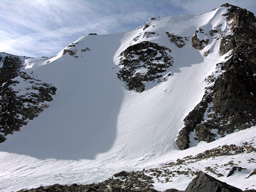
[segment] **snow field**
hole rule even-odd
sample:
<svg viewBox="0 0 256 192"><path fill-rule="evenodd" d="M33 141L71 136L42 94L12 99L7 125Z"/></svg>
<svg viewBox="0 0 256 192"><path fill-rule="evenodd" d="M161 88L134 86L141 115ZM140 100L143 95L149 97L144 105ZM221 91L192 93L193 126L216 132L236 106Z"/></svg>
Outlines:
<svg viewBox="0 0 256 192"><path fill-rule="evenodd" d="M191 44L191 39L196 30L201 26L206 33L211 29L220 25L223 33L228 32L228 26L221 15L225 12L227 8L219 8L211 12L198 16L181 16L155 19L148 22L149 27L143 30L143 26L133 31L125 33L106 35L88 35L81 38L51 58L32 58L25 61L25 72L30 73L44 82L51 83L57 88L57 93L49 108L45 109L38 117L23 127L21 132L17 132L7 137L7 141L0 145L0 191L13 191L25 188L37 187L41 185L78 183L85 184L101 181L110 177L115 173L124 170L139 170L154 166L158 167L170 161L190 155L195 155L206 150L228 143L240 144L246 140L250 140L255 147L255 128L232 134L212 143L200 143L196 146L184 151L177 150L175 143L176 136L183 125L183 120L186 116L202 98L206 84L205 78L215 71L217 63L224 61L226 55L220 56L218 51L220 40L214 39L201 51L194 49ZM118 79L116 74L119 68L119 54L129 46L144 41L151 41L167 47L172 50L171 56L174 57L174 63L170 70L171 76L164 82L148 88L142 94L126 90L123 83ZM244 162L251 158L255 158L255 152L250 154L226 157L220 157L191 164L187 168L196 169L205 171L204 167L228 161L234 158L247 168L247 172L235 175L232 179L226 178L218 178L241 188L253 186L253 177L242 182L237 182L242 174L242 178L254 167ZM156 180L155 187L160 190L172 187L183 190L191 180L192 176L175 177L172 182L162 183ZM165 32L174 33L183 37L189 37L189 40L183 48L179 48L171 42ZM157 35L143 36L144 32L152 31ZM205 57L204 52L210 50L209 56ZM224 174L226 170L219 170Z"/></svg>

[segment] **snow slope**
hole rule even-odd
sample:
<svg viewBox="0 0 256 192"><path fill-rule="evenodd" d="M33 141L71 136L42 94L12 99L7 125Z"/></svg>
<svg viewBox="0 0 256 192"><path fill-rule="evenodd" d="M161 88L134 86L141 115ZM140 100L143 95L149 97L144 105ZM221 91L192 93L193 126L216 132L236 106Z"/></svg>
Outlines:
<svg viewBox="0 0 256 192"><path fill-rule="evenodd" d="M227 9L223 7L199 16L180 16L154 19L147 22L149 27L143 30L144 26L129 32L117 34L103 35L90 35L82 37L64 49L58 54L51 58L31 58L26 60L24 71L45 82L53 84L57 89L57 93L49 108L45 109L37 118L29 122L21 131L7 137L6 142L0 144L0 190L9 191L57 183L63 184L96 182L110 177L113 173L123 170L140 169L151 164L157 164L160 157L167 161L169 157L176 157L181 154L185 156L190 150L178 152L174 142L179 131L183 126L183 119L202 98L206 84L204 79L215 71L216 64L224 61L227 55L219 56L219 46L220 42L217 38L212 40L203 50L194 49L190 42L195 31L200 27L207 31L221 25L221 31L228 34L228 24L222 15ZM118 79L116 74L119 68L119 54L129 46L143 41L151 41L171 49L174 63L170 70L172 75L166 81L147 89L141 93L126 90L123 82ZM179 48L168 40L167 31L190 39L183 48ZM144 33L153 31L156 35L145 37ZM204 52L210 50L209 56L205 57ZM200 145L193 152L201 151ZM218 146L219 142L215 142L212 146Z"/></svg>

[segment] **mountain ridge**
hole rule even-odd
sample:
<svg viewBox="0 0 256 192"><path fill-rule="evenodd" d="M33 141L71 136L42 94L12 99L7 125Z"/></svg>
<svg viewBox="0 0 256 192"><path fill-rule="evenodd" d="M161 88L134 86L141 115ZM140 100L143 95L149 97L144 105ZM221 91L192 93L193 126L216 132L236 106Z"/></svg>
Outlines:
<svg viewBox="0 0 256 192"><path fill-rule="evenodd" d="M23 63L24 67L14 79L12 75L5 85L15 94L10 98L20 98L22 92L24 97L22 101L25 107L7 108L8 115L24 121L26 125L21 127L21 131L8 136L1 128L1 132L8 139L0 144L1 154L10 160L14 154L24 162L24 169L15 163L14 173L18 174L19 170L26 175L26 169L36 169L33 164L29 165L25 162L36 162L41 168L45 177L49 176L52 180L47 179L47 183L55 182L56 173L46 171L47 165L46 161L50 161L61 169L70 161L75 165L69 168L79 177L82 173L74 167L78 165L95 173L103 168L101 164L117 165L119 171L128 163L138 168L149 162L172 152L176 154L177 146L181 149L205 145L202 141L210 142L237 130L233 128L222 133L215 129L223 122L211 127L204 122L209 117L221 119L218 115L213 113L217 104L224 100L216 101L218 94L225 94L226 86L230 81L220 81L231 71L231 78L235 80L237 72L241 74L249 72L248 80L243 78L244 82L250 82L248 86L254 95L255 68L255 57L244 54L244 60L249 61L244 65L246 70L242 71L234 62L242 63L237 55L243 52L247 53L255 41L252 35L255 28L255 18L253 14L232 5L226 4L201 16L181 16L162 18L151 18L141 27L129 32L109 35L86 35L66 47L55 56L50 58L28 58ZM235 122L240 118L235 117L232 126L239 124L253 127L255 96L250 94L246 108L249 115L245 122L241 117L239 123ZM234 88L230 88L230 95L242 104L237 111L241 115L245 108L243 102L248 100L234 94ZM101 180L117 170L108 167L111 171L103 171L106 175L100 176ZM24 109L30 110L34 116L29 118L23 113ZM74 180L60 176L62 182L69 183ZM35 178L40 181L39 177L36 172L26 179ZM36 112L34 107L39 103L43 107L38 109L40 113ZM254 139L252 136L250 146L255 147ZM251 159L255 155L254 150L249 153ZM11 189L12 184L1 187ZM6 89L1 90L1 96L6 93ZM83 161L88 167L81 165L79 161ZM11 174L2 167L3 173ZM8 107L8 99L3 100ZM95 168L89 167L90 163L94 164ZM217 111L224 107L220 104ZM243 40L245 33L248 40ZM86 177L84 182L91 182ZM10 108L15 115L9 113ZM239 32L240 28L246 32ZM225 109L233 107L229 105ZM247 64L250 68L246 69ZM194 174L193 170L190 177ZM251 165L248 170L252 169Z"/></svg>

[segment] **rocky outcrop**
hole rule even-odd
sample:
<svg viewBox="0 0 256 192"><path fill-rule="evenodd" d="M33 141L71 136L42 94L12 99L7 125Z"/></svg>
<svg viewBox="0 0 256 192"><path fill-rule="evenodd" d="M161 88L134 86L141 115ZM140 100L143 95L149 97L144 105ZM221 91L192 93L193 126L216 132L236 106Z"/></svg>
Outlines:
<svg viewBox="0 0 256 192"><path fill-rule="evenodd" d="M203 136L205 137L204 141L208 141L208 142L212 141L212 135L208 137L206 133L209 133L206 128L202 126L196 127L202 122L204 118L204 115L207 109L209 110L208 107L209 103L213 102L212 101L212 93L210 89L207 89L203 97L203 98L199 104L195 106L195 108L185 117L184 121L185 127L181 129L178 136L176 140L176 145L177 145L179 149L187 149L189 146L190 141L189 134L194 131L198 139L202 139L202 135ZM204 133L201 135L200 137L200 133Z"/></svg>
<svg viewBox="0 0 256 192"><path fill-rule="evenodd" d="M227 177L229 177L233 175L236 171L240 171L245 170L247 169L245 168L235 166L233 167L232 167L227 175Z"/></svg>
<svg viewBox="0 0 256 192"><path fill-rule="evenodd" d="M64 191L69 192L75 192L79 191L90 192L95 192L99 191L106 192L110 191L113 192L156 192L158 191L153 188L142 188L138 187L134 189L132 186L124 188L120 186L115 186L105 181L104 182L98 183L97 184L81 185L76 184L70 185L61 185L57 184L43 187L43 186L33 189L25 189L18 191L21 192L52 192L50 191L60 192ZM190 182L185 191L186 192L242 192L242 190L238 188L232 186L218 180L205 173L201 172L199 172L197 177L196 177ZM182 192L182 191L175 189L168 189L164 191L167 192Z"/></svg>
<svg viewBox="0 0 256 192"><path fill-rule="evenodd" d="M29 120L31 120L34 118L48 106L47 102L49 102L53 99L52 97L56 92L56 88L52 85L44 83L37 79L33 77L33 75L20 71L23 67L23 63L26 57L21 57L5 53L0 53L0 61L2 65L0 69L0 143L6 141L6 135L13 134L14 131L19 131L22 126L27 124Z"/></svg>
<svg viewBox="0 0 256 192"><path fill-rule="evenodd" d="M219 190L227 190L227 185L215 179L209 179L209 176L203 173L203 172L212 174L222 178L227 174L227 176L232 177L236 174L236 171L245 170L241 166L246 161L250 164L249 168L256 164L256 160L247 155L247 158L242 158L243 162L239 160L221 161L216 165L216 159L227 159L227 156L232 157L228 159L236 159L237 157L241 157L245 154L252 153L256 151L254 142L245 142L241 145L233 145L235 144L219 146L202 152L195 155L191 155L184 157L184 158L169 162L158 167L132 172L122 171L115 174L110 178L102 182L85 185L79 185L75 184L71 185L60 185L56 184L51 186L40 187L35 189L25 190L20 190L24 192L59 191L146 191L158 191L153 188L154 183L161 183L166 186L177 181L179 182L180 178L184 177L192 179L201 174L201 179L196 181L204 181L196 187L193 183L193 191L202 190L202 187L208 187L215 183ZM252 177L256 174L256 169L247 169L247 178ZM165 192L182 192L176 189L166 189ZM202 164L206 161L209 162L206 167L202 166L199 169L198 164ZM252 189L247 191L253 191Z"/></svg>
<svg viewBox="0 0 256 192"><path fill-rule="evenodd" d="M80 50L79 48L78 50L76 45L80 42L75 42L77 43L72 43L69 45L64 49L63 48L62 55L68 55L74 57L76 59L80 57L77 55L82 55L78 53L80 52L81 53L85 53L91 51L91 49L87 47L84 47L84 48Z"/></svg>
<svg viewBox="0 0 256 192"><path fill-rule="evenodd" d="M241 145L225 145L204 151L195 155L191 155L184 157L184 158L169 162L158 167L132 172L122 171L115 174L110 178L102 182L85 185L79 185L75 184L71 185L60 185L56 184L51 186L40 187L35 189L25 190L20 190L24 192L59 191L146 191L158 191L153 188L154 183L170 184L179 178L183 176L187 178L194 178L199 175L203 174L200 180L205 182L203 184L198 185L198 189L194 184L193 187L194 191L200 190L204 187L210 186L215 183L219 190L227 190L226 185L222 185L218 180L214 179L214 183L206 174L202 173L203 171L223 178L229 169L228 176L233 177L236 173L236 171L245 170L240 166L246 161L253 166L256 162L251 156L247 156L247 160L243 158L243 162L239 161L224 161L219 164L215 164L216 159L225 159L229 156L233 156L233 159L244 154L252 153L256 151L253 142L245 142ZM246 169L249 175L245 178L253 177L256 173L256 169ZM197 164L202 164L208 160L212 163L207 164L207 167L202 167L199 170ZM176 189L166 189L165 192L182 192ZM192 166L196 164L196 168ZM254 190L247 190L248 192ZM215 161L210 161L214 159Z"/></svg>
<svg viewBox="0 0 256 192"><path fill-rule="evenodd" d="M187 41L188 41L188 37L183 37L167 32L166 33L167 35L172 43L173 43L179 48L181 48L185 46Z"/></svg>
<svg viewBox="0 0 256 192"><path fill-rule="evenodd" d="M221 54L223 55L227 53L228 51L233 50L236 46L235 40L233 36L232 35L228 35L224 37L221 40L220 49L219 49Z"/></svg>
<svg viewBox="0 0 256 192"><path fill-rule="evenodd" d="M256 175L256 169L254 169L248 176L247 178L252 177L250 176Z"/></svg>
<svg viewBox="0 0 256 192"><path fill-rule="evenodd" d="M4 53L3 56L1 53L0 56L0 62L2 63L2 67L0 69L0 84L4 83L5 82L10 79L15 78L13 77L17 76L18 72L22 66L22 62L18 56L16 56Z"/></svg>
<svg viewBox="0 0 256 192"><path fill-rule="evenodd" d="M200 141L212 142L216 137L218 135L222 137L237 130L240 130L248 128L256 124L256 38L254 34L256 33L256 20L253 14L243 9L233 6L225 4L224 6L229 6L228 12L224 15L227 20L234 20L231 24L231 30L233 34L225 36L221 39L220 50L221 55L230 52L229 59L224 63L220 63L216 65L216 69L220 69L216 73L221 71L220 75L213 75L208 77L207 80L211 85L206 90L202 100L187 116L184 120L185 125L179 133L175 144L181 149L185 149L189 147L189 136L193 131L195 136L193 139Z"/></svg>
<svg viewBox="0 0 256 192"><path fill-rule="evenodd" d="M209 39L208 38L200 39L198 37L198 33L200 33L204 34L204 33L203 29L199 28L194 34L192 38L192 46L197 49L201 50L209 43Z"/></svg>
<svg viewBox="0 0 256 192"><path fill-rule="evenodd" d="M47 101L48 102L52 101L53 97L52 96L56 94L56 89L54 86L47 83L44 83L37 79L32 77L26 73L21 71L17 73L17 77L6 81L0 87L0 133L0 142L4 142L6 138L5 137L6 135L11 134L15 131L19 131L22 126L27 124L29 120L31 120L39 115L39 113L43 111L43 109L48 107ZM23 84L20 88L19 84Z"/></svg>
<svg viewBox="0 0 256 192"><path fill-rule="evenodd" d="M130 90L134 90L137 92L144 92L145 88L147 82L160 82L165 80L165 75L169 75L165 72L173 65L173 59L170 55L171 51L169 48L151 42L145 41L140 43L130 46L120 54L120 61L119 65L120 69L117 75L120 80L124 81L129 91Z"/></svg>
<svg viewBox="0 0 256 192"><path fill-rule="evenodd" d="M147 31L145 32L144 33L142 38L148 38L160 35L158 34L157 34L154 32Z"/></svg>
<svg viewBox="0 0 256 192"><path fill-rule="evenodd" d="M62 185L56 184L51 186L41 187L34 189L26 190L26 189L19 191L22 192L45 192L54 191L59 192L57 191L75 192L79 191L90 192L94 191L107 192L111 191L114 192L156 192L158 191L153 188L152 182L153 184L153 181L151 177L147 176L141 172L133 172L127 173L127 171L124 177L121 173L121 175L116 177L110 178L102 182L86 185L80 185L74 184L69 186L67 185Z"/></svg>
<svg viewBox="0 0 256 192"><path fill-rule="evenodd" d="M223 4L222 7L228 7L228 12L225 14L224 15L228 21L233 20L232 23L233 28L236 27L252 27L254 25L255 21L255 17L253 13L249 11L245 10L247 9L242 9L236 6L234 6L230 4L226 3L227 4Z"/></svg>
<svg viewBox="0 0 256 192"><path fill-rule="evenodd" d="M242 192L242 190L229 185L216 179L212 177L207 174L201 172L197 177L193 179L186 189L185 192L219 192Z"/></svg>

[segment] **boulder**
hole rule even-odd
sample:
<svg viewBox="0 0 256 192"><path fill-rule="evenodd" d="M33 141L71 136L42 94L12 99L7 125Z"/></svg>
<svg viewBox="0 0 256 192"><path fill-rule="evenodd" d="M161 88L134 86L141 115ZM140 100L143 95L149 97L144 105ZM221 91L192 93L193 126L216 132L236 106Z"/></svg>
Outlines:
<svg viewBox="0 0 256 192"><path fill-rule="evenodd" d="M222 182L212 177L207 174L201 172L197 177L193 179L186 189L185 192L242 192L242 190L240 189L227 184L227 183Z"/></svg>

